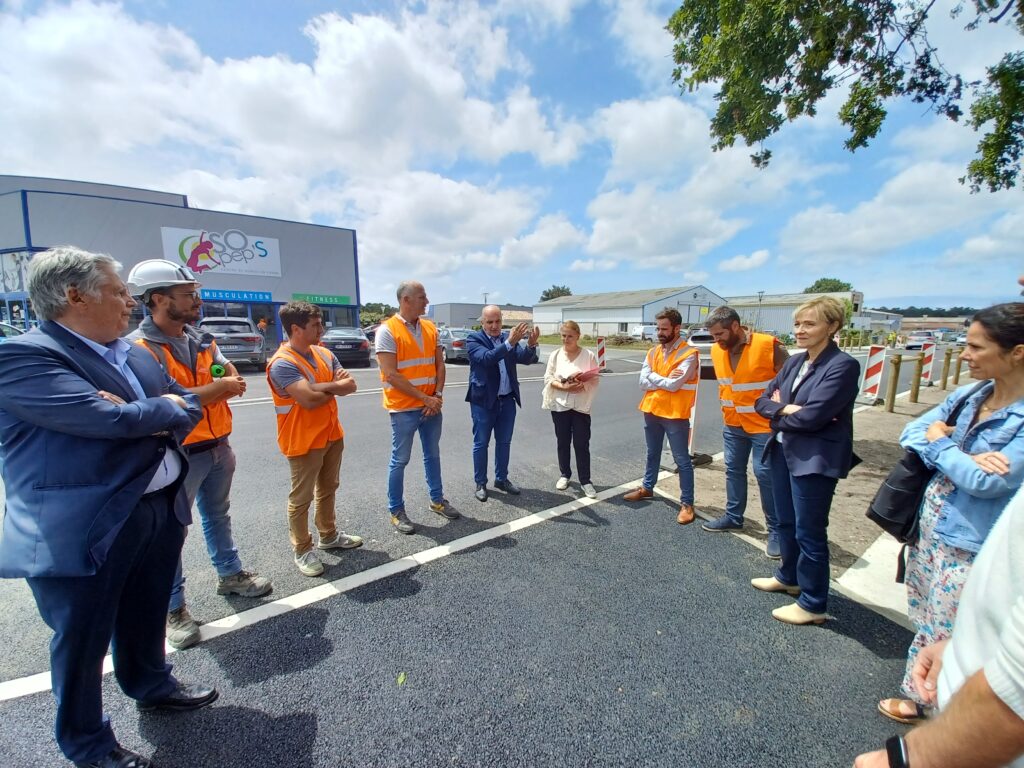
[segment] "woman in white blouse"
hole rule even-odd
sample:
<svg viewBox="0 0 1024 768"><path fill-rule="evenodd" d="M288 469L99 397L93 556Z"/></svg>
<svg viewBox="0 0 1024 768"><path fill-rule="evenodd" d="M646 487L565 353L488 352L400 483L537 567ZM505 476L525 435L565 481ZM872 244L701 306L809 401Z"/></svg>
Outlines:
<svg viewBox="0 0 1024 768"><path fill-rule="evenodd" d="M558 491L567 489L572 475L570 465L570 445L574 446L579 479L584 495L594 499L597 494L590 477L590 463L591 406L599 379L597 375L598 363L593 351L579 346L580 328L575 321L565 321L560 330L563 346L550 355L546 369L542 408L551 411L556 437L560 477L556 484Z"/></svg>

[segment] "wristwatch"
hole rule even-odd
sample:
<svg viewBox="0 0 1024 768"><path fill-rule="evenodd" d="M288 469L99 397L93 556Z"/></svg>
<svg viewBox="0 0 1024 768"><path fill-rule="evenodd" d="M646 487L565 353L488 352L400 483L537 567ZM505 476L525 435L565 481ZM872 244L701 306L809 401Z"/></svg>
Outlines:
<svg viewBox="0 0 1024 768"><path fill-rule="evenodd" d="M885 743L885 748L887 753L889 768L910 768L910 765L906 742L903 736L897 735L887 739Z"/></svg>

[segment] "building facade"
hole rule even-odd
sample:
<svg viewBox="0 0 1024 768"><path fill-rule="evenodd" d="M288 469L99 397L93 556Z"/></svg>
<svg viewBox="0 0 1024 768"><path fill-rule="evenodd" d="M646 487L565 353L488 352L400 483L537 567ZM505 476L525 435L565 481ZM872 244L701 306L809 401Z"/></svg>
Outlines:
<svg viewBox="0 0 1024 768"><path fill-rule="evenodd" d="M24 326L36 320L27 298L27 266L32 254L60 245L72 245L113 256L125 266L125 274L139 261L158 257L189 267L201 281L204 316L226 316L268 320L268 339L281 339L276 309L290 300L307 300L321 307L326 323L337 326L358 326L359 291L356 234L353 230L192 208L184 195L82 182L0 175L0 313L4 321ZM140 306L136 322L143 316Z"/></svg>
<svg viewBox="0 0 1024 768"><path fill-rule="evenodd" d="M540 326L542 334L556 334L564 321L573 320L579 324L583 335L603 335L629 334L635 325L655 324L655 315L666 307L677 309L685 326L700 325L712 309L726 302L723 298L701 285L694 286L567 296L535 304L533 308L533 323Z"/></svg>
<svg viewBox="0 0 1024 768"><path fill-rule="evenodd" d="M480 317L485 304L479 303L440 303L429 305L427 314L436 324L456 328L472 328L480 325ZM532 308L528 306L506 304L498 306L502 312L503 325L511 326L525 321L529 322L532 316Z"/></svg>
<svg viewBox="0 0 1024 768"><path fill-rule="evenodd" d="M852 303L854 319L860 317L863 309L864 301L863 294L857 291L828 293L762 294L730 297L723 302L737 311L743 324L755 329L775 334L785 334L793 332L793 314L800 305L813 298L827 296L841 301L848 300Z"/></svg>

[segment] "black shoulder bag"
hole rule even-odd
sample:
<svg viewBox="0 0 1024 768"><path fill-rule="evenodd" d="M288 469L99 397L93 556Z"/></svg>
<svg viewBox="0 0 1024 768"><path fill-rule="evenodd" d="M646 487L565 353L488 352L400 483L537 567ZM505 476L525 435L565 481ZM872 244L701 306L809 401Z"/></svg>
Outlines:
<svg viewBox="0 0 1024 768"><path fill-rule="evenodd" d="M866 516L905 545L913 545L918 539L919 516L925 490L935 473L934 469L929 468L913 449L907 448L878 490L867 511ZM946 419L946 425L954 426L969 398L989 382L985 381L972 388L957 404ZM903 583L905 572L904 558L901 550L896 582Z"/></svg>

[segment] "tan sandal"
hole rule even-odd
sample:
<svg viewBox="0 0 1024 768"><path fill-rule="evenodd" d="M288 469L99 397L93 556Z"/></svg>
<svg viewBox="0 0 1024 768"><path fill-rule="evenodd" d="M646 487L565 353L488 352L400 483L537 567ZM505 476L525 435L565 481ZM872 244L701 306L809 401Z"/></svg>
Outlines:
<svg viewBox="0 0 1024 768"><path fill-rule="evenodd" d="M878 705L878 711L885 716L897 722L912 725L917 724L927 719L927 712L926 708L916 702L908 699L894 698L888 698L880 701ZM904 704L911 705L914 709L913 714L905 714Z"/></svg>

